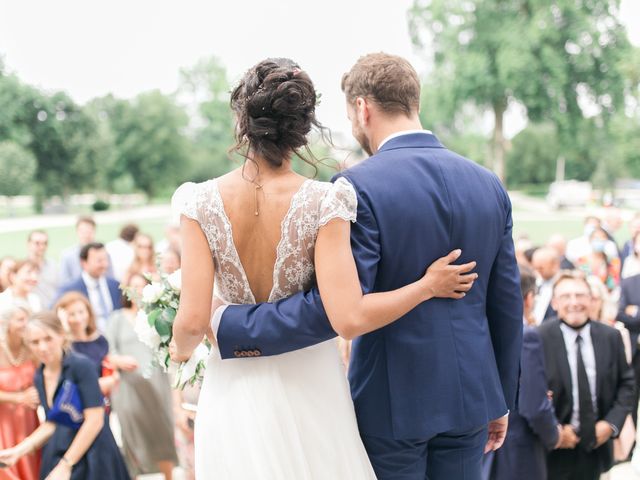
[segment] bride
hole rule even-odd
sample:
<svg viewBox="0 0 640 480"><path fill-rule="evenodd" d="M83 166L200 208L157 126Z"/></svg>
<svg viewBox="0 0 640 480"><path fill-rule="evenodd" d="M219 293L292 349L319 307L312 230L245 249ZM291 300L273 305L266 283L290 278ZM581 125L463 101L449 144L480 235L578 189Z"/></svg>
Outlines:
<svg viewBox="0 0 640 480"><path fill-rule="evenodd" d="M186 361L209 329L213 286L225 302L245 304L277 301L318 284L325 310L335 332L348 339L385 326L432 297L461 298L471 287L477 275L470 272L476 264L452 265L461 253L457 250L431 264L423 278L395 291L363 295L350 245L350 222L356 222L357 200L353 187L343 178L332 184L308 179L291 170L291 156L307 150L307 136L313 127L321 127L315 118L316 94L310 77L289 59L266 59L249 70L232 93L231 106L237 118L235 150L246 156L244 166L218 178L191 186L181 207L182 269L182 294L173 332L172 359ZM199 400L195 429L196 478L200 479L351 480L376 478L358 434L354 410L335 338L308 348L276 356L222 360L214 343ZM238 344L235 356L259 357L261 352Z"/></svg>

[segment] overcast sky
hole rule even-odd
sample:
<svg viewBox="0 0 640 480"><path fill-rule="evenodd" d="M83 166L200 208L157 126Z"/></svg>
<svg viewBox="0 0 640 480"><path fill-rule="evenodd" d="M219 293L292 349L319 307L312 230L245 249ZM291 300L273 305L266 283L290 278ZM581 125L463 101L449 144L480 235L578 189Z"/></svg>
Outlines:
<svg viewBox="0 0 640 480"><path fill-rule="evenodd" d="M413 0L325 0L312 2L307 0L205 0L116 0L98 2L89 0L13 0L3 2L0 11L0 53L9 69L26 82L48 90L64 90L80 103L111 92L119 97L130 98L141 92L157 88L168 94L177 88L179 68L192 66L201 58L212 55L219 56L234 81L250 66L269 56L293 57L310 74L323 98L318 111L321 121L336 131L349 132L339 85L340 76L364 53L379 51L398 54L410 59L421 73L426 68L413 51L408 34L406 13ZM640 45L640 1L622 0L623 18L627 18L632 42ZM511 131L521 128L515 115L509 127Z"/></svg>

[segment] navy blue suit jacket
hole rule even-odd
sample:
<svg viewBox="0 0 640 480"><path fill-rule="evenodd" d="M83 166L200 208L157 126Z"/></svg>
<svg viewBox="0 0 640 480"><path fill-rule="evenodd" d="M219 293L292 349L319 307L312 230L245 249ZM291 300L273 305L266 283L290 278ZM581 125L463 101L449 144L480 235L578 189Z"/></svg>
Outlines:
<svg viewBox="0 0 640 480"><path fill-rule="evenodd" d="M87 287L82 277L78 277L76 280L61 287L55 299L54 304L66 293L72 291L80 292L88 298L89 296ZM122 293L120 289L119 282L112 278L108 277L106 279L108 288L113 305L113 309L116 310L122 308Z"/></svg>
<svg viewBox="0 0 640 480"><path fill-rule="evenodd" d="M355 187L358 199L358 222L352 226L352 247L364 293L393 290L420 279L428 265L457 247L462 249L461 263L476 260L479 279L463 300L433 299L420 305L396 322L354 340L349 377L360 430L362 434L399 439L418 439L453 430L475 428L503 415L515 406L522 332L522 304L518 271L514 255L510 200L496 175L448 150L432 134L416 133L392 138L373 156L341 174ZM222 358L232 358L238 349L253 348L265 355L273 355L310 346L336 336L326 317L317 288L273 304L230 306L223 315L217 336Z"/></svg>
<svg viewBox="0 0 640 480"><path fill-rule="evenodd" d="M619 308L617 320L623 322L625 326L629 330L632 349L633 356L638 352L638 337L640 333L640 307L638 310L635 315L628 315L625 311L627 307L633 305L640 306L640 275L635 275L622 280L621 285L621 294L619 304Z"/></svg>
<svg viewBox="0 0 640 480"><path fill-rule="evenodd" d="M559 439L558 424L552 402L547 396L548 386L544 362L544 351L541 337L535 328L525 327L524 331L521 367L520 385L517 410L511 412L509 418L509 427L504 445L498 450L487 455L484 460L483 475L484 480L547 480L547 451L553 449Z"/></svg>

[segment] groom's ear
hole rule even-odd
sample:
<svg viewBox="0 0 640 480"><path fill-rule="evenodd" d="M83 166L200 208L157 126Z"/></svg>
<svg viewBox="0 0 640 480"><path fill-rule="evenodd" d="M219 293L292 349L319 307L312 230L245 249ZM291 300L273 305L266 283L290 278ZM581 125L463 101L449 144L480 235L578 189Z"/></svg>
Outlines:
<svg viewBox="0 0 640 480"><path fill-rule="evenodd" d="M369 123L370 111L370 106L368 102L365 98L361 97L357 97L355 102L356 112L360 125L366 125Z"/></svg>

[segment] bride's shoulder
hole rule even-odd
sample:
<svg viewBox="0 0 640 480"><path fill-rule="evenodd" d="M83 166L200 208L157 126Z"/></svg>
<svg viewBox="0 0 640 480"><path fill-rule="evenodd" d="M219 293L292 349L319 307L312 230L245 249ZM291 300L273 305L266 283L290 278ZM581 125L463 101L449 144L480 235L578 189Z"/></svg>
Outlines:
<svg viewBox="0 0 640 480"><path fill-rule="evenodd" d="M202 182L186 182L180 185L175 191L172 196L171 203L171 208L174 219L179 220L180 214L199 221L198 213L202 204L209 203L211 195L217 179L213 178Z"/></svg>
<svg viewBox="0 0 640 480"><path fill-rule="evenodd" d="M349 181L341 177L334 182L329 182L313 181L313 188L317 193L316 197L318 201L319 224L323 225L333 218L339 217L348 220L355 221L357 209L357 197L354 188Z"/></svg>

